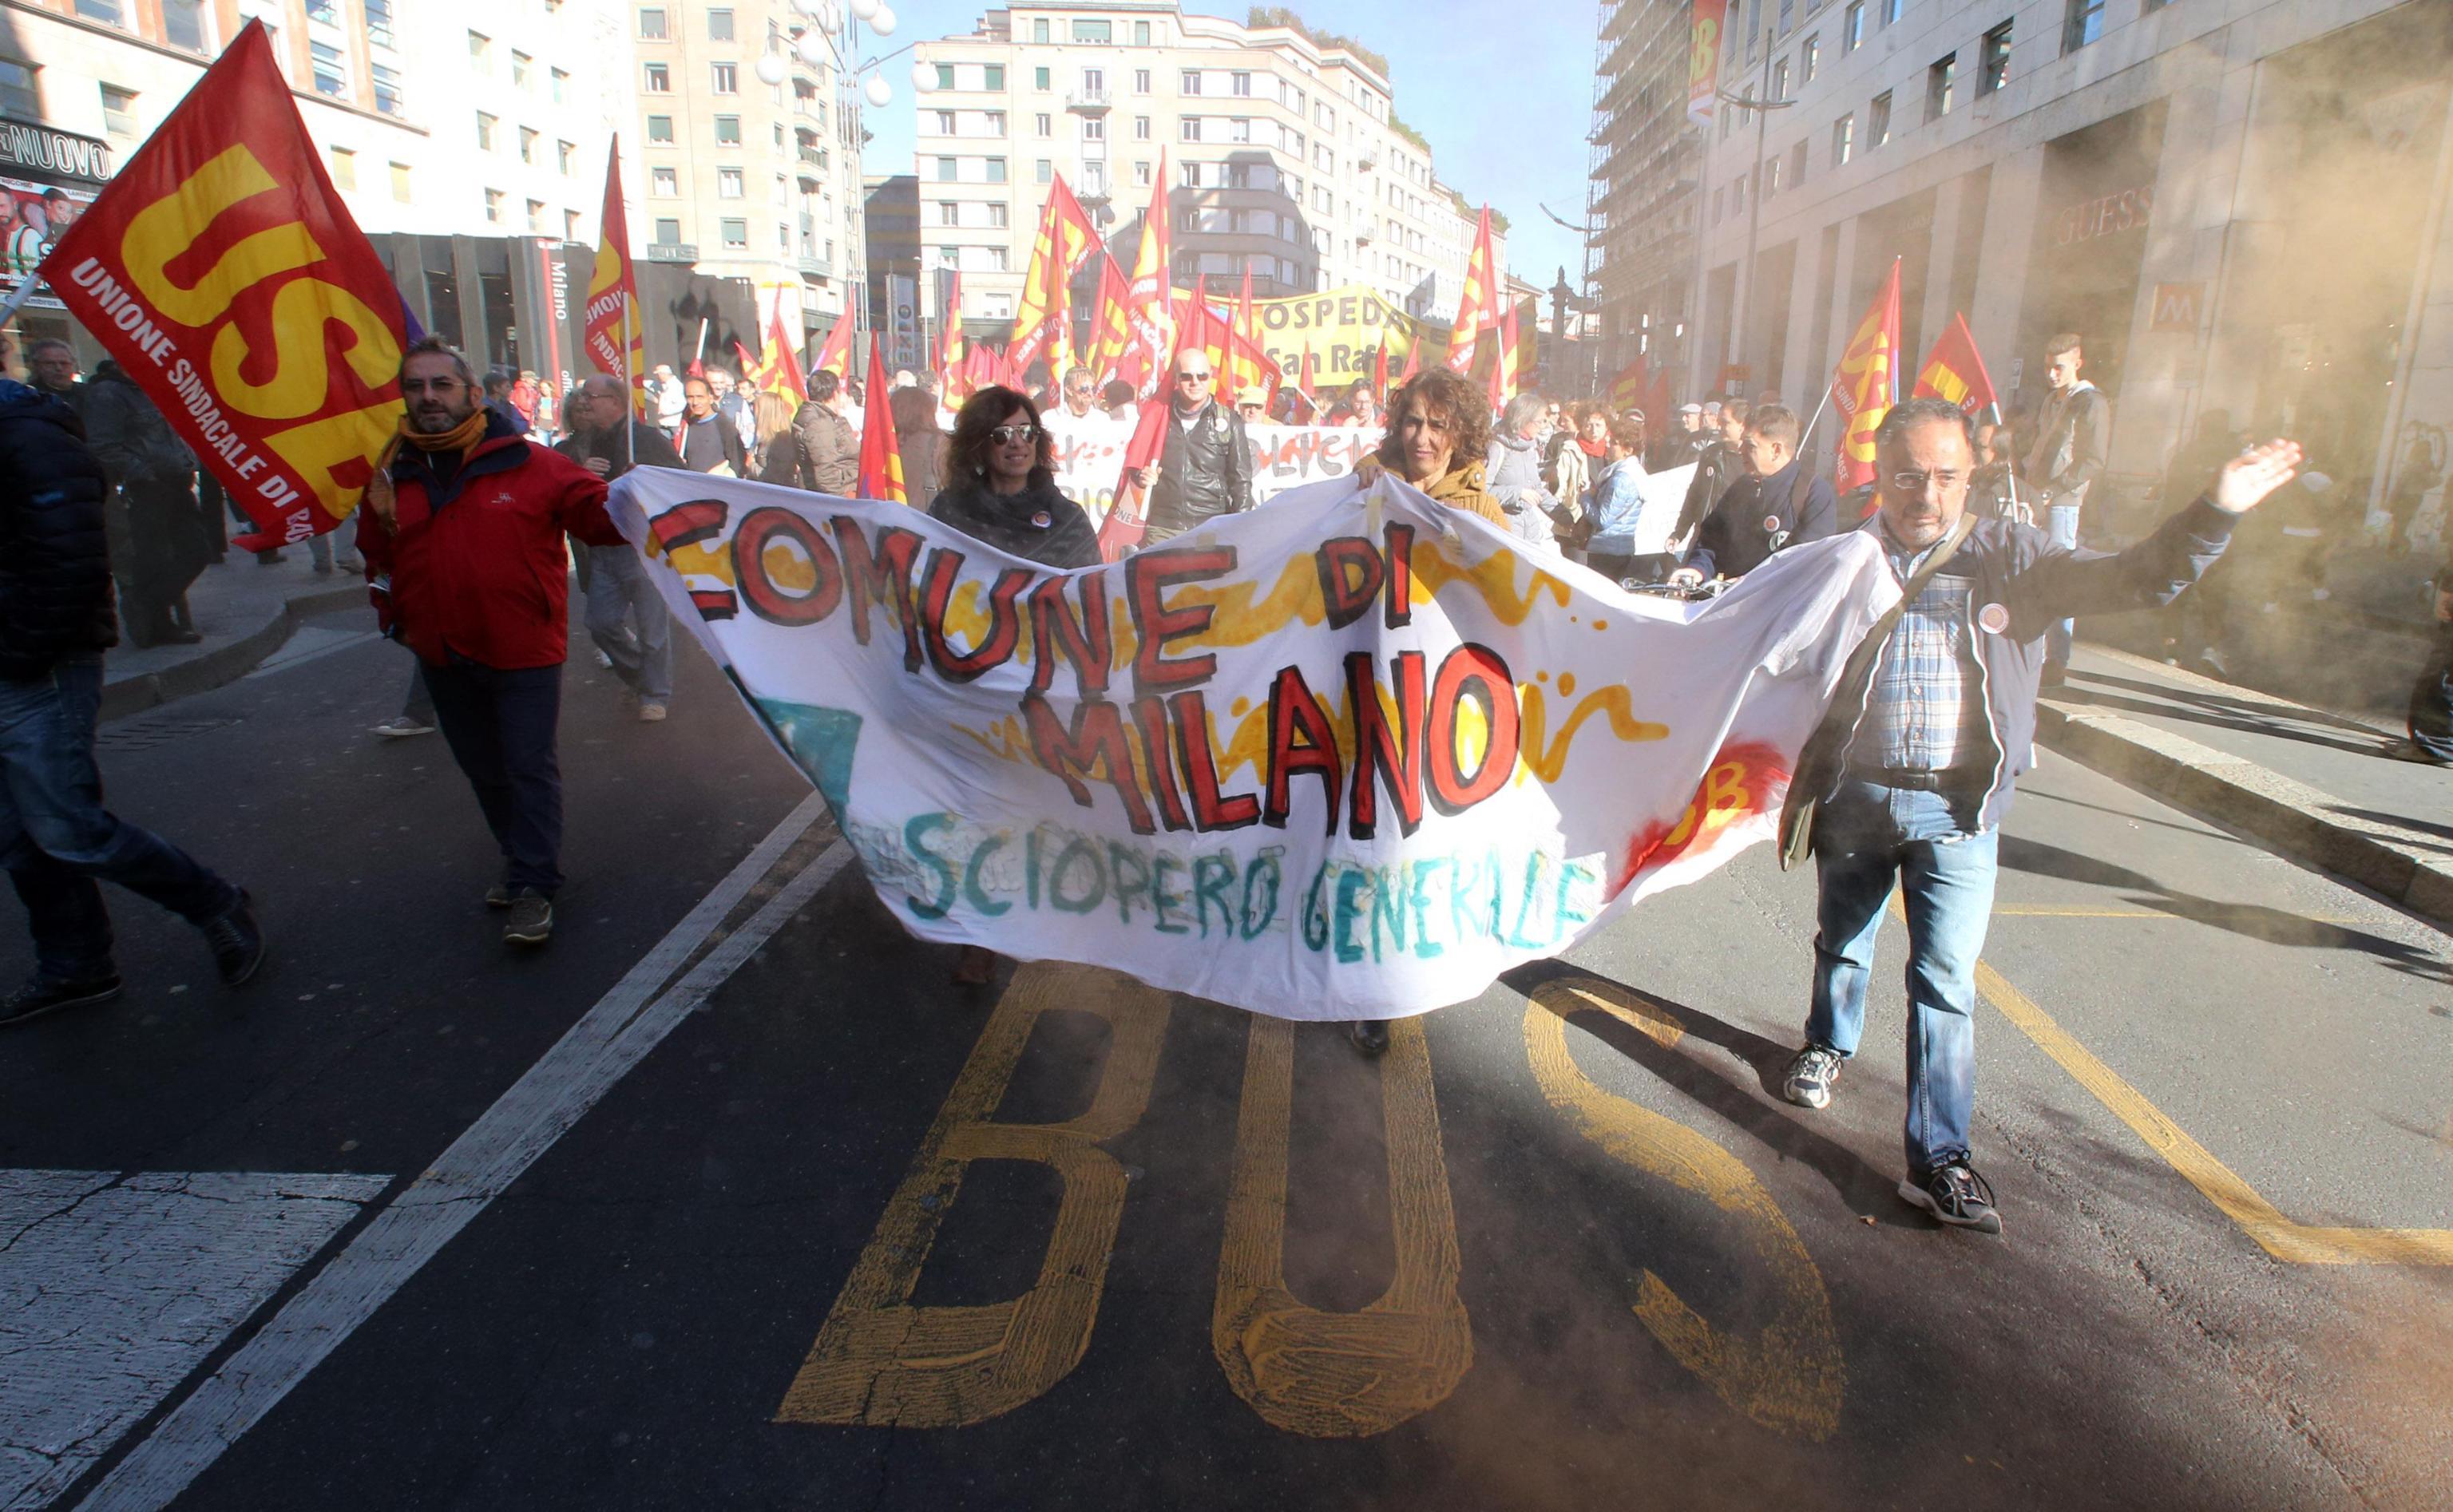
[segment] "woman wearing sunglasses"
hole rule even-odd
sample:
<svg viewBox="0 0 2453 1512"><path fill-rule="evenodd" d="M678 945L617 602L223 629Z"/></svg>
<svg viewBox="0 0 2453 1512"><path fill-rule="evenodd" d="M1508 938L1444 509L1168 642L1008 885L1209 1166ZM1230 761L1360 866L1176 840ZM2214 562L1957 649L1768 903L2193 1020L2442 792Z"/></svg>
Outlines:
<svg viewBox="0 0 2453 1512"><path fill-rule="evenodd" d="M976 392L959 410L947 447L941 492L927 509L931 517L990 546L1044 566L1066 570L1099 564L1096 533L1080 506L1058 492L1052 477L1053 446L1033 401L1015 389L992 386Z"/></svg>

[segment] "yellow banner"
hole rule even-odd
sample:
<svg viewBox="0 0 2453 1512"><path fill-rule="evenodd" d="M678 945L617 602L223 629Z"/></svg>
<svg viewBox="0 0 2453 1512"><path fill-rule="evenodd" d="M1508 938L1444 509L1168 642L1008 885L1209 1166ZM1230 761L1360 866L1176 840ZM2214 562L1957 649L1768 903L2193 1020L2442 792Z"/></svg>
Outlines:
<svg viewBox="0 0 2453 1512"><path fill-rule="evenodd" d="M1348 286L1314 294L1255 302L1261 346L1289 379L1301 371L1305 351L1312 353L1316 387L1337 389L1372 376L1376 352L1385 342L1388 351L1387 372L1392 382L1403 370L1413 343L1423 335L1423 324L1366 286ZM1444 333L1433 328L1429 353L1444 349Z"/></svg>

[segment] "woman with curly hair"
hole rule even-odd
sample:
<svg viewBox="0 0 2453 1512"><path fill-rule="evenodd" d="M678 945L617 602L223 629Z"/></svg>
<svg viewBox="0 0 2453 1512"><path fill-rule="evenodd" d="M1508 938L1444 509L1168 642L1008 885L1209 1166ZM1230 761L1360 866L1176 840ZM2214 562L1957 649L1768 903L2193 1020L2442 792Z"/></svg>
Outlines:
<svg viewBox="0 0 2453 1512"><path fill-rule="evenodd" d="M1466 377L1443 367L1419 373L1391 395L1386 430L1377 452L1358 466L1355 475L1366 487L1384 469L1452 508L1479 516L1504 530L1511 528L1509 519L1485 484L1485 459L1492 439L1489 408L1485 394Z"/></svg>
<svg viewBox="0 0 2453 1512"><path fill-rule="evenodd" d="M932 518L1016 556L1060 569L1095 566L1100 560L1096 533L1080 506L1060 493L1052 483L1053 445L1034 404L1026 394L1001 386L976 391L962 407L946 448L942 489L927 511Z"/></svg>

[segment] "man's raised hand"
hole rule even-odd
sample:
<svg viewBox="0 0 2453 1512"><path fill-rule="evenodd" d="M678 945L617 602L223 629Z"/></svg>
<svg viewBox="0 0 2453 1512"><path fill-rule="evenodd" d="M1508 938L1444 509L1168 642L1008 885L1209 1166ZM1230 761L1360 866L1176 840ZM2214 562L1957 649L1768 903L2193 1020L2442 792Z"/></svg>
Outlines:
<svg viewBox="0 0 2453 1512"><path fill-rule="evenodd" d="M2299 444L2279 438L2249 448L2219 468L2208 498L2224 512L2245 513L2296 476L2304 455Z"/></svg>

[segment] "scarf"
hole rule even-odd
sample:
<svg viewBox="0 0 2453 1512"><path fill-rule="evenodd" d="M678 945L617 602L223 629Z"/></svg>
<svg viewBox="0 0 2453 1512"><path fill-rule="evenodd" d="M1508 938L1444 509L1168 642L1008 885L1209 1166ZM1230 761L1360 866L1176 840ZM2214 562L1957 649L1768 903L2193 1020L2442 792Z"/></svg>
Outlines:
<svg viewBox="0 0 2453 1512"><path fill-rule="evenodd" d="M1586 456L1595 459L1601 459L1605 453L1606 444L1578 437L1577 444Z"/></svg>
<svg viewBox="0 0 2453 1512"><path fill-rule="evenodd" d="M452 430L437 434L427 434L411 429L405 415L401 423L400 438L403 442L429 454L448 450L456 452L458 461L465 462L486 436L488 426L488 411L481 404Z"/></svg>

